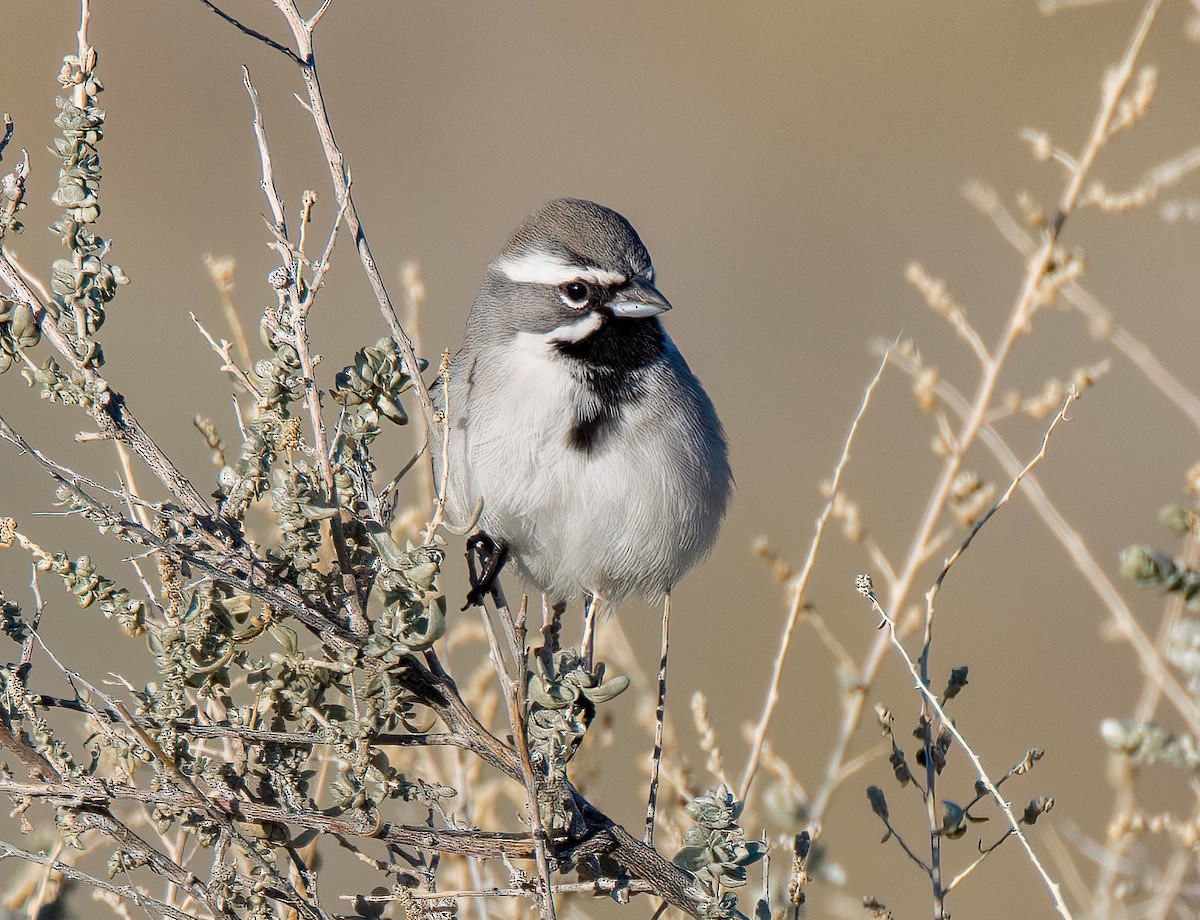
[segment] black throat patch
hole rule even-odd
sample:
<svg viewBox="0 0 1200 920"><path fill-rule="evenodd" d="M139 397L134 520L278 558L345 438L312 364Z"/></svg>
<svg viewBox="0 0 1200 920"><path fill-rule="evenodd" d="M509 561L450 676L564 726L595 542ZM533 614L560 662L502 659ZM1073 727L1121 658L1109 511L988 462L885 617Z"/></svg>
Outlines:
<svg viewBox="0 0 1200 920"><path fill-rule="evenodd" d="M567 436L568 447L589 454L597 451L620 426L626 408L636 404L645 397L645 369L661 357L664 349L664 333L658 318L624 319L608 317L597 331L577 342L562 342L555 344L558 352L571 360L572 374L583 386L584 394L575 400L575 416Z"/></svg>

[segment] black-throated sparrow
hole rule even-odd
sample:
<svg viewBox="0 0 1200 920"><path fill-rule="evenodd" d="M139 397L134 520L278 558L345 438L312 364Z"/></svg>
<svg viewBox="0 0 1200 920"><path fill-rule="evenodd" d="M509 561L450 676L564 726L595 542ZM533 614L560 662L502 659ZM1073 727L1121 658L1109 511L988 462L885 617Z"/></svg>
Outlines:
<svg viewBox="0 0 1200 920"><path fill-rule="evenodd" d="M612 605L634 592L653 600L665 594L713 546L732 486L725 435L712 403L658 319L671 306L655 286L650 255L630 223L617 212L586 200L556 199L529 215L487 269L467 322L463 345L448 365L448 393L436 393L449 419L445 484L446 520L463 527L482 504L477 527L554 603L590 594ZM432 445L437 482L443 481L440 445Z"/></svg>

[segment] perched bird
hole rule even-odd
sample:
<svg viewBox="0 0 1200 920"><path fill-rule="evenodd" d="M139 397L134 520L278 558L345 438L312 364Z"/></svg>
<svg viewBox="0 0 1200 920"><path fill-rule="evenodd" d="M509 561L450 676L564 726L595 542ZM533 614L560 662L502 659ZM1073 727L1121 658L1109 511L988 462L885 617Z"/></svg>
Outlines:
<svg viewBox="0 0 1200 920"><path fill-rule="evenodd" d="M591 595L613 605L632 593L658 600L713 546L732 485L725 433L709 398L658 319L671 306L655 286L651 258L633 226L619 213L588 200L556 199L526 218L487 269L469 315L462 347L448 364L448 386L434 394L448 417L445 517L450 524L469 525L476 515L481 539L495 548L494 569L506 556L524 577L556 603ZM440 448L433 451L437 482L443 481Z"/></svg>

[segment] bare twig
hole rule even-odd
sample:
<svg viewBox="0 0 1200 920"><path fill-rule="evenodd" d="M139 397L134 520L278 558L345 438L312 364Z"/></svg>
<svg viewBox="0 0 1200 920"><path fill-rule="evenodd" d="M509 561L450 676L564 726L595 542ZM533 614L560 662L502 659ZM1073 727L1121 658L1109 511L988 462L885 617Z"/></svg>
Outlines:
<svg viewBox="0 0 1200 920"><path fill-rule="evenodd" d="M316 15L310 20L304 19L293 0L272 0L291 28L299 52L293 57L300 66L308 97L308 110L312 116L325 153L338 203L345 203L347 224L351 230L359 256L390 332L404 360L420 403L428 437L432 439L437 434L436 413L429 391L420 374L420 368L411 340L403 328L378 270L351 192L350 172L335 139L317 70L313 46L313 32L320 17Z"/></svg>
<svg viewBox="0 0 1200 920"><path fill-rule="evenodd" d="M262 178L261 185L271 208L276 242L274 247L283 259L286 278L279 290L281 303L287 303L284 319L290 327L290 342L297 355L313 437L313 448L322 484L329 497L330 504L337 508L337 490L333 475L325 427L315 380L315 362L311 353L306 319L329 266L338 229L346 212L347 200L341 199L321 261L305 293L301 294L303 256L294 248L288 236L283 204L275 184L273 168L259 96L251 81L248 68L243 67L243 81L252 103L254 132L260 156ZM360 599L340 514L335 514L329 521L333 546L337 556L343 594L351 632L360 638L367 635L369 627Z"/></svg>
<svg viewBox="0 0 1200 920"><path fill-rule="evenodd" d="M354 837L373 838L404 846L417 846L451 854L489 858L533 859L533 841L529 835L472 830L436 829L423 825L408 825L364 820L358 812L333 817L318 811L299 811L211 793L203 797L182 789L149 790L123 784L80 779L69 782L20 782L0 778L0 792L45 799L56 804L92 808L118 801L134 801L180 808L211 817L215 808L238 822L276 823ZM190 876L180 868L176 878L186 884Z"/></svg>
<svg viewBox="0 0 1200 920"><path fill-rule="evenodd" d="M589 595L585 602L584 621L580 646L581 656L587 669L591 670L593 664L596 630L599 612L604 602L598 595Z"/></svg>
<svg viewBox="0 0 1200 920"><path fill-rule="evenodd" d="M1039 450L1013 478L1005 491L975 523L959 546L944 563L933 584L926 594L926 606L924 636L920 658L923 668L927 667L932 640L936 598L946 578L957 561L968 549L975 537L997 511L1010 501L1016 489L1037 464L1045 458L1051 436L1058 424L1067 420L1066 414L1071 405L1079 397L1072 386L1065 401L1045 432Z"/></svg>
<svg viewBox="0 0 1200 920"><path fill-rule="evenodd" d="M216 288L224 316L238 350L239 359L247 366L253 362L244 326L239 316L232 296L234 271L237 263L231 258L219 258L207 253L204 257L204 262L213 283Z"/></svg>
<svg viewBox="0 0 1200 920"><path fill-rule="evenodd" d="M14 122L9 114L6 111L3 115L4 133L2 138L0 138L0 158L2 158L4 152L13 137L15 129Z"/></svg>
<svg viewBox="0 0 1200 920"><path fill-rule="evenodd" d="M387 903L411 899L419 901L426 900L434 901L498 897L527 898L536 896L536 892L528 888L495 887L477 890L453 890L424 892L408 891L401 895L388 894L354 895L343 896L343 900L361 900L368 903ZM633 894L653 892L653 888L643 881L611 878L599 878L589 881L559 883L554 886L555 893L608 894L623 890Z"/></svg>
<svg viewBox="0 0 1200 920"><path fill-rule="evenodd" d="M233 343L223 339L218 342L204 327L194 313L189 313L193 322L212 349L224 361L219 370L229 374L241 389L257 401L261 400L261 395L246 371L237 365L230 352Z"/></svg>
<svg viewBox="0 0 1200 920"><path fill-rule="evenodd" d="M941 587L956 562L966 551L982 528L1002 506L1008 503L1018 485L1046 455L1051 435L1059 423L1066 420L1066 412L1078 395L1072 387L1063 405L1045 432L1039 451L1014 477L1003 495L979 518L956 550L946 560L926 595L923 642L918 662L920 684L927 688L929 684L929 663L936 609L935 602ZM940 723L929 714L922 721L926 774L925 796L930 832L930 875L934 891L934 916L940 919L944 914L944 899L956 880L946 887L942 878L941 855L941 835L937 807L936 787L940 769L933 751Z"/></svg>
<svg viewBox="0 0 1200 920"><path fill-rule="evenodd" d="M441 381L442 395L441 419L442 423L441 440L441 472L440 481L436 484L435 511L424 532L423 541L429 543L443 522L448 490L449 468L450 412L450 385L449 370L450 356L448 351L443 353L439 367L439 377Z"/></svg>
<svg viewBox="0 0 1200 920"><path fill-rule="evenodd" d="M176 920L196 920L196 914L183 911L166 902L154 898L129 885L117 885L82 871L67 863L54 859L46 854L30 852L0 841L0 860L8 858L17 858L40 865L67 878L82 882L95 889L109 893L140 907L157 911ZM206 912L207 916L215 917L219 914Z"/></svg>

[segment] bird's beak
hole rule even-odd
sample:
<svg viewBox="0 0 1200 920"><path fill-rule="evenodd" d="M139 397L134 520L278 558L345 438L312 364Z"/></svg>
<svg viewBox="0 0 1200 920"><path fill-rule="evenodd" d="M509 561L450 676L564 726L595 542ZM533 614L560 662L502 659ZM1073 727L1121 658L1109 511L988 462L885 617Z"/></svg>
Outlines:
<svg viewBox="0 0 1200 920"><path fill-rule="evenodd" d="M671 309L671 305L651 282L635 277L614 291L612 298L608 303L608 307L614 317L623 318L641 318L654 316Z"/></svg>

